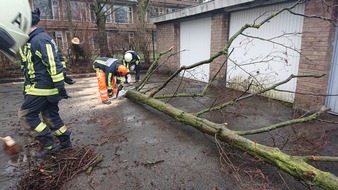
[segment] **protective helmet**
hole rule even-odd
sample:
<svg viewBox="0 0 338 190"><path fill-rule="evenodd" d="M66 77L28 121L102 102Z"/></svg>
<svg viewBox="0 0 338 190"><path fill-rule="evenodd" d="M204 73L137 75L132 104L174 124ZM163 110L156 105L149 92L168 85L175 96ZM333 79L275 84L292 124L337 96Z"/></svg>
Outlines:
<svg viewBox="0 0 338 190"><path fill-rule="evenodd" d="M124 65L119 65L118 68L118 72L120 76L125 76L127 74L128 70Z"/></svg>
<svg viewBox="0 0 338 190"><path fill-rule="evenodd" d="M131 62L132 58L133 57L131 53L128 52L124 54L124 60L127 62Z"/></svg>
<svg viewBox="0 0 338 190"><path fill-rule="evenodd" d="M80 43L80 41L78 37L74 37L71 41L72 44L79 45Z"/></svg>
<svg viewBox="0 0 338 190"><path fill-rule="evenodd" d="M30 6L29 1L25 0L13 0L9 1L0 1L0 11L1 15L0 20L0 52L7 56L9 59L13 60L15 57L18 50L26 41L28 37L29 30L31 26L31 19L32 19Z"/></svg>
<svg viewBox="0 0 338 190"><path fill-rule="evenodd" d="M39 8L37 8L33 11L32 12L32 21L31 25L34 26L38 24L40 20L40 12Z"/></svg>

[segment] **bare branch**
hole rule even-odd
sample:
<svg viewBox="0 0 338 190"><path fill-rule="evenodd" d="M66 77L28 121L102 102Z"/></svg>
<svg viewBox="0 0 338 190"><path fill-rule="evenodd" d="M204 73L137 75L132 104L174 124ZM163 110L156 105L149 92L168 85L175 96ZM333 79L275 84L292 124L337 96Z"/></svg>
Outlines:
<svg viewBox="0 0 338 190"><path fill-rule="evenodd" d="M297 158L305 161L306 162L312 161L325 162L338 162L338 157L324 156L294 156Z"/></svg>
<svg viewBox="0 0 338 190"><path fill-rule="evenodd" d="M306 77L310 77L319 78L325 76L323 75L298 75L300 76L294 75L290 75L288 78L280 82L276 83L269 87L263 89L257 92L249 94L248 95L233 99L233 100L222 104L214 107L210 109L210 108L199 111L201 112L196 113L196 116L200 116L205 113L211 111L219 110L224 108L225 107L230 105L234 105L237 102L242 100L247 99L256 95L261 94L274 89L279 86L288 82L292 79L295 78Z"/></svg>
<svg viewBox="0 0 338 190"><path fill-rule="evenodd" d="M308 121L315 120L321 115L324 113L325 113L331 109L329 108L322 107L320 110L304 118L300 118L286 121L276 124L270 125L270 126L252 130L244 131L233 131L237 134L242 136L245 135L249 135L262 133L267 132L283 127L299 123L307 122Z"/></svg>

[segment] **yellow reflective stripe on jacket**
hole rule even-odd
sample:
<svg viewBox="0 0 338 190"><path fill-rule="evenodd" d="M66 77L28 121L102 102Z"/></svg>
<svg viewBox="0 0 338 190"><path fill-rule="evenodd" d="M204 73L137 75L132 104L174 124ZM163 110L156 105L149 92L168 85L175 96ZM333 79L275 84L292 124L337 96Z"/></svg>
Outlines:
<svg viewBox="0 0 338 190"><path fill-rule="evenodd" d="M66 68L66 62L64 61L61 62L63 66L63 68Z"/></svg>
<svg viewBox="0 0 338 190"><path fill-rule="evenodd" d="M37 132L42 132L47 126L45 123L41 122L37 127L36 126L34 130Z"/></svg>
<svg viewBox="0 0 338 190"><path fill-rule="evenodd" d="M27 54L27 61L28 59L27 66L29 78L35 78L35 73L34 64L31 59L32 56L31 51L28 51ZM30 44L29 45L30 47Z"/></svg>
<svg viewBox="0 0 338 190"><path fill-rule="evenodd" d="M62 72L60 73L55 75L51 75L52 80L54 83L57 82L64 80L64 76Z"/></svg>
<svg viewBox="0 0 338 190"><path fill-rule="evenodd" d="M138 60L135 61L135 62L137 66L140 62L140 56L138 55L137 54Z"/></svg>
<svg viewBox="0 0 338 190"><path fill-rule="evenodd" d="M57 73L56 66L56 62L55 62L53 49L51 44L46 44L46 47L48 59L49 65L50 75L55 75Z"/></svg>
<svg viewBox="0 0 338 190"><path fill-rule="evenodd" d="M116 80L118 80L122 81L123 77L121 76L116 76Z"/></svg>
<svg viewBox="0 0 338 190"><path fill-rule="evenodd" d="M22 88L24 88L24 92L26 92L27 93L31 86L32 85L26 85Z"/></svg>
<svg viewBox="0 0 338 190"><path fill-rule="evenodd" d="M19 51L21 57L21 61L24 62L28 61L27 60L27 58L24 54L22 48L20 48Z"/></svg>
<svg viewBox="0 0 338 190"><path fill-rule="evenodd" d="M96 60L97 63L105 65L106 61L100 60Z"/></svg>
<svg viewBox="0 0 338 190"><path fill-rule="evenodd" d="M59 128L59 129L54 132L54 133L56 136L60 136L61 135L67 131L67 127L64 125L63 126Z"/></svg>
<svg viewBox="0 0 338 190"><path fill-rule="evenodd" d="M36 55L40 58L42 58L42 54L38 51L36 51L35 54Z"/></svg>
<svg viewBox="0 0 338 190"><path fill-rule="evenodd" d="M112 89L112 73L109 73L108 76L108 85L107 83L108 89Z"/></svg>
<svg viewBox="0 0 338 190"><path fill-rule="evenodd" d="M58 94L58 92L57 88L49 89L43 89L35 88L33 84L27 91L28 96L29 95L44 96L49 96Z"/></svg>
<svg viewBox="0 0 338 190"><path fill-rule="evenodd" d="M50 150L54 147L52 145L50 146L44 147L45 150Z"/></svg>

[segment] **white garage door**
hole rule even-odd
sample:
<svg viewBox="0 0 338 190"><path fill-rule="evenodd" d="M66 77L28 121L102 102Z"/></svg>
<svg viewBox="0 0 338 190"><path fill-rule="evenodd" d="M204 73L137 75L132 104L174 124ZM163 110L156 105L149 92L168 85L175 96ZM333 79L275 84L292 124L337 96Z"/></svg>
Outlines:
<svg viewBox="0 0 338 190"><path fill-rule="evenodd" d="M180 25L180 66L189 66L202 60L210 59L211 28L211 18L209 17L207 18L199 19L191 21L182 22ZM193 69L185 71L184 76L187 78L205 82L208 82L209 78L209 64L205 65L202 65ZM179 74L183 75L183 71Z"/></svg>
<svg viewBox="0 0 338 190"><path fill-rule="evenodd" d="M237 38L232 45L231 49L234 48L229 60L227 70L227 79L230 87L240 90L246 90L247 87L251 80L257 80L264 87L286 79L292 74L298 74L299 58L299 51L301 47L301 34L303 26L303 17L291 15L290 13L284 12L271 20L258 29L249 29L244 32L247 36L242 35ZM287 3L240 11L231 13L230 24L230 37L234 34L245 24L249 24L258 23L274 12L293 4ZM275 91L270 91L264 95L277 99L290 102L294 102L294 93L281 92ZM287 83L277 88L281 90L292 91L296 91L296 78ZM304 5L300 5L292 11L299 13L304 13ZM256 86L250 90L254 91L261 87ZM248 38L248 36L256 36L254 38ZM267 39L262 41L262 38Z"/></svg>
<svg viewBox="0 0 338 190"><path fill-rule="evenodd" d="M336 27L335 47L334 50L332 67L330 77L329 89L328 94L338 94L338 86L337 88L338 80L338 27ZM326 106L330 108L331 108L331 113L338 115L338 96L328 96L327 99Z"/></svg>

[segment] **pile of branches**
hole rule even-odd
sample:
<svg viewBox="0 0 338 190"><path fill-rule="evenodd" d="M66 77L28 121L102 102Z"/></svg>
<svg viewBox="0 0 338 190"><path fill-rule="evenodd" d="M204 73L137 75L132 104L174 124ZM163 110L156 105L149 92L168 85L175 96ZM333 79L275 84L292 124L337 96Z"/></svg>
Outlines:
<svg viewBox="0 0 338 190"><path fill-rule="evenodd" d="M70 180L76 175L83 172L90 174L93 169L97 164L103 160L103 155L96 153L91 149L87 147L75 147L70 150L62 150L58 153L52 156L48 156L39 162L32 163L36 166L29 166L28 170L23 174L19 181L17 185L19 190L44 189L48 189L53 190L60 189L62 185L66 182Z"/></svg>

